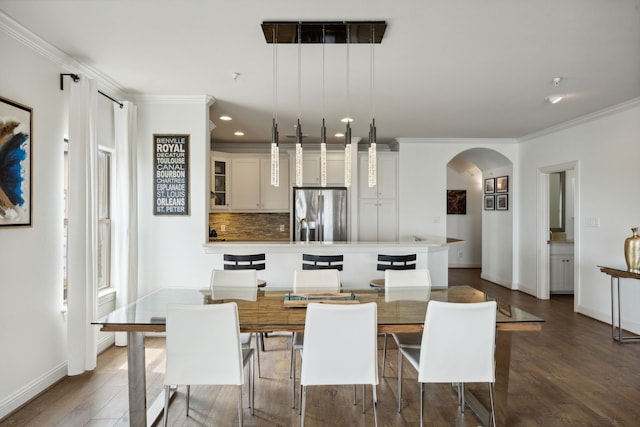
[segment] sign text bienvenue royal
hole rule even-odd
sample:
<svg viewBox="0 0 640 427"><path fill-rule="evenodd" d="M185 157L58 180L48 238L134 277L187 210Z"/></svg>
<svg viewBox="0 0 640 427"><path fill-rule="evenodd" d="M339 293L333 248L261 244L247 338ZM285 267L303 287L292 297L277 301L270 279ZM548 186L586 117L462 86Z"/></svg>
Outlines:
<svg viewBox="0 0 640 427"><path fill-rule="evenodd" d="M154 215L189 215L189 135L162 135L154 134L153 138L154 168Z"/></svg>

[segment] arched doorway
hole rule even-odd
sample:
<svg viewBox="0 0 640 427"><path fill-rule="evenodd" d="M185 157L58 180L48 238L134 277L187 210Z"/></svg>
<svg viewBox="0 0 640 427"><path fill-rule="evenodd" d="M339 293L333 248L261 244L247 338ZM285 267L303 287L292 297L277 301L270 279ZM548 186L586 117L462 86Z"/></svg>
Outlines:
<svg viewBox="0 0 640 427"><path fill-rule="evenodd" d="M447 214L447 236L460 239L464 242L452 245L449 252L449 267L480 267L482 278L512 289L516 275L515 259L513 255L514 241L514 213L515 201L512 196L514 193L513 164L507 157L495 150L486 148L472 148L459 153L447 163L447 190L466 190L467 210L464 215Z"/></svg>

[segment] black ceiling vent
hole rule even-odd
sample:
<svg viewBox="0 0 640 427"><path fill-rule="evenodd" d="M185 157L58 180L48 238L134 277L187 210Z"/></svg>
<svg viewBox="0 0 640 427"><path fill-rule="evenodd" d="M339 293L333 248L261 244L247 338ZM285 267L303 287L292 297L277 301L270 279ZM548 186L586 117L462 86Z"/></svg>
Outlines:
<svg viewBox="0 0 640 427"><path fill-rule="evenodd" d="M298 43L298 33L300 28L300 43L331 44L342 44L347 43L347 34L349 34L349 43L381 43L387 25L385 21L264 21L261 25L267 43L276 43L280 44L293 43Z"/></svg>

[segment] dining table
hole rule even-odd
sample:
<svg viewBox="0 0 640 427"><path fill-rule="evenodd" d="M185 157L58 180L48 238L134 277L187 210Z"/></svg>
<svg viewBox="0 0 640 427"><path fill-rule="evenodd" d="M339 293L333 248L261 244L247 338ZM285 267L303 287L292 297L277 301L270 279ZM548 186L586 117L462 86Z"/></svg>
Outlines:
<svg viewBox="0 0 640 427"><path fill-rule="evenodd" d="M496 365L494 394L497 424L507 425L508 409L507 403L511 354L512 333L517 332L540 331L545 320L469 286L452 286L447 288L433 289L400 288L396 289L374 288L349 290L340 288L340 295L335 298L322 296L308 290L302 296L294 294L291 289L261 288L248 294L236 292L233 288L217 290L214 296L209 289L165 288L156 290L92 322L105 332L127 332L129 411L130 426L140 427L152 425L163 410L163 394L148 405L146 396L145 359L145 333L164 332L166 325L166 309L168 304L213 304L234 301L238 307L240 332L303 332L305 326L306 304L315 302L332 303L361 303L376 302L378 333L422 332L428 303L432 300L460 303L472 303L493 300L497 300L496 327ZM466 403L485 426L489 424L488 393L467 392L465 396Z"/></svg>

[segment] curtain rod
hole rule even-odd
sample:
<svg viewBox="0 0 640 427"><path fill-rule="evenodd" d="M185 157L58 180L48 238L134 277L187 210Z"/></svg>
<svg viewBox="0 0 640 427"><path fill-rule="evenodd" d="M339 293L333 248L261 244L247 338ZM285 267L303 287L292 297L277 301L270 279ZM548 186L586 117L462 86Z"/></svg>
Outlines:
<svg viewBox="0 0 640 427"><path fill-rule="evenodd" d="M64 89L64 84L63 86L64 80L64 76L70 76L73 81L76 82L80 79L79 75L71 73L61 73L60 76L60 90L63 91ZM108 95L98 90L98 94L102 95L110 100L115 103L119 105L121 109L122 109L124 105L120 102Z"/></svg>

